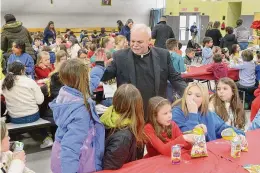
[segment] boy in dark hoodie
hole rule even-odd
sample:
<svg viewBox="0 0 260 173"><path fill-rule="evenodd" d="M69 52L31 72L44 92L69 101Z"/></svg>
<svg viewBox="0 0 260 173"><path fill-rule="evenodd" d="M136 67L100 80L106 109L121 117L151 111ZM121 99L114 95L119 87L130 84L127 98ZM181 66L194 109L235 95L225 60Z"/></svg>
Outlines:
<svg viewBox="0 0 260 173"><path fill-rule="evenodd" d="M195 51L191 48L187 48L185 52L186 54L184 58L183 56L184 60L184 64L189 65L193 64L192 63L193 58L194 60L195 55Z"/></svg>
<svg viewBox="0 0 260 173"><path fill-rule="evenodd" d="M233 33L234 31L232 27L227 27L226 29L226 33L227 33L222 39L220 45L221 48L226 48L224 47L228 48L229 52L233 51L232 50L232 45L234 44L238 44L237 41L236 37Z"/></svg>
<svg viewBox="0 0 260 173"><path fill-rule="evenodd" d="M228 68L226 64L224 63L222 63L222 58L221 54L215 54L213 57L214 63L209 67L207 69L208 72L213 72L213 73L215 80L216 81L217 81L222 78L228 76Z"/></svg>

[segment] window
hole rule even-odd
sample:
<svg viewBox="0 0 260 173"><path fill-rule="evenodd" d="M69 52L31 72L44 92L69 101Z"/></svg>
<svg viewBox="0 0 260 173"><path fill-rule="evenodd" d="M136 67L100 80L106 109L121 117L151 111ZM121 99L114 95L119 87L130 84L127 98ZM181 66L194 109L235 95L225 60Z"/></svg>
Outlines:
<svg viewBox="0 0 260 173"><path fill-rule="evenodd" d="M156 0L156 8L165 8L166 6L166 2L165 1L167 0Z"/></svg>

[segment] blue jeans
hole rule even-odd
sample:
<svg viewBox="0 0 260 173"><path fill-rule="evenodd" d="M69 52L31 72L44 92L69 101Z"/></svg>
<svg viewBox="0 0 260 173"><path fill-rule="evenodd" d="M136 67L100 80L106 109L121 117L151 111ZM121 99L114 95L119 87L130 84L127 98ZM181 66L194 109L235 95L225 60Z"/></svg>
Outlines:
<svg viewBox="0 0 260 173"><path fill-rule="evenodd" d="M248 48L249 43L247 42L242 42L238 43L240 47L241 50L244 50Z"/></svg>
<svg viewBox="0 0 260 173"><path fill-rule="evenodd" d="M22 124L31 123L37 121L40 117L40 115L38 111L37 113L27 116L19 118L12 118L11 116L11 123L18 124Z"/></svg>

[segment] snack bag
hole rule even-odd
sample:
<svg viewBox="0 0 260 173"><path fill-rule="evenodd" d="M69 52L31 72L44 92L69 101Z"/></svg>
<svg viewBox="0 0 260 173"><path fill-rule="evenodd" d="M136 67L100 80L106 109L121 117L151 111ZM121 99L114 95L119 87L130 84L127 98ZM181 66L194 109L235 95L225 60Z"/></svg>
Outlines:
<svg viewBox="0 0 260 173"><path fill-rule="evenodd" d="M236 137L239 138L239 137L233 129L234 128L228 128L224 130L221 132L221 134L222 138L226 140L228 140L232 142ZM247 152L248 150L248 143L245 144L241 146L241 151L243 152Z"/></svg>
<svg viewBox="0 0 260 173"><path fill-rule="evenodd" d="M241 154L242 144L241 140L238 136L234 138L231 142L231 157L235 158L239 158Z"/></svg>
<svg viewBox="0 0 260 173"><path fill-rule="evenodd" d="M199 128L195 128L192 132L198 136L195 136L195 142L192 148L191 153L191 157L193 158L204 157L208 156L206 142L205 136L203 130L204 129Z"/></svg>
<svg viewBox="0 0 260 173"><path fill-rule="evenodd" d="M250 172L248 173L260 173L260 165L253 165L249 164L251 165L245 165L244 168L245 169L248 171Z"/></svg>

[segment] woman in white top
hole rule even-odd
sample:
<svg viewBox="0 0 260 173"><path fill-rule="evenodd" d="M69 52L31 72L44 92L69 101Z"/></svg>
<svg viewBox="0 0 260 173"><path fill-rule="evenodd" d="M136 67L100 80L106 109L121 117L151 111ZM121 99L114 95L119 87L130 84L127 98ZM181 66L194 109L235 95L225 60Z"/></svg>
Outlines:
<svg viewBox="0 0 260 173"><path fill-rule="evenodd" d="M216 93L211 97L209 105L209 110L216 113L218 115L226 122L226 124L240 129L244 129L246 122L245 113L240 99L239 96L237 87L235 83L232 79L225 77L227 78L221 78L218 83L216 89L217 87L217 93Z"/></svg>
<svg viewBox="0 0 260 173"><path fill-rule="evenodd" d="M25 66L19 62L15 62L9 65L9 72L6 76L2 84L2 94L4 95L6 102L6 107L9 115L10 115L12 124L13 123L21 124L26 123L30 123L36 121L40 118L39 109L38 105L42 104L44 100L44 96L40 88L37 84L33 79L29 78L25 75Z"/></svg>

